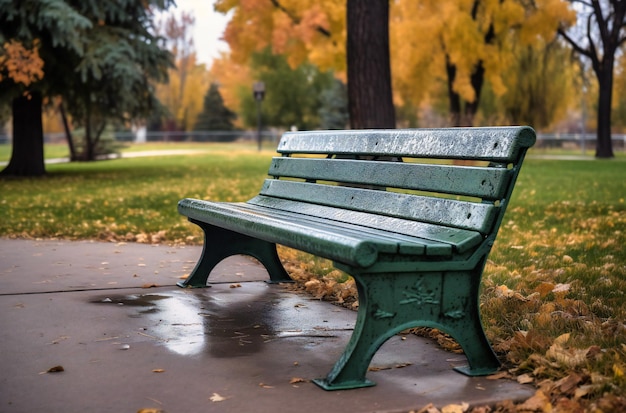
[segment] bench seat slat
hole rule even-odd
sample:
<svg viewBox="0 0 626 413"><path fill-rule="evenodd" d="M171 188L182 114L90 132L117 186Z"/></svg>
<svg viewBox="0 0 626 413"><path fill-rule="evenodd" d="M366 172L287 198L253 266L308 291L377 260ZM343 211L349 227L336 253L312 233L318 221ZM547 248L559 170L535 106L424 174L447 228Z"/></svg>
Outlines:
<svg viewBox="0 0 626 413"><path fill-rule="evenodd" d="M313 229L309 226L276 218L258 211L249 211L243 212L237 208L232 208L238 203L225 203L205 201L187 198L180 201L177 207L180 213L192 219L205 222L252 237L302 250L349 265L365 268L376 262L379 252L390 252L396 250L396 244L382 241L374 242L366 237L341 234L328 230Z"/></svg>
<svg viewBox="0 0 626 413"><path fill-rule="evenodd" d="M340 223L347 223L365 227L373 228L418 238L422 240L426 247L427 255L449 255L451 245L457 253L463 253L477 246L484 240L479 232L439 226L431 224L356 211L351 211L339 208L269 197L260 195L252 199L247 203L255 205L331 220Z"/></svg>
<svg viewBox="0 0 626 413"><path fill-rule="evenodd" d="M469 159L499 162L510 162L517 159L520 151L531 146L535 142L534 131L530 128L487 127L483 128L416 129L394 130L357 130L335 131L310 131L305 134L288 132L284 134L277 151L283 154L305 153L316 154L327 154L388 156L457 159Z"/></svg>
<svg viewBox="0 0 626 413"><path fill-rule="evenodd" d="M340 159L323 159L309 158L275 157L272 161L268 174L271 176L342 182L346 183L376 185L380 186L470 196L494 200L502 197L511 172L503 168L492 168L461 166L405 163L401 162L367 161Z"/></svg>
<svg viewBox="0 0 626 413"><path fill-rule="evenodd" d="M330 228L334 228L346 233L388 240L397 244L397 250L394 252L404 255L428 255L451 256L457 245L449 242L440 242L392 231L389 231L382 228L376 228L335 220L330 217L324 217L309 215L303 212L309 205L299 203L291 202L291 208L281 201L281 208L277 209L258 204L246 203L244 209L261 211L277 217L289 220L295 220L299 222L304 222L315 227Z"/></svg>
<svg viewBox="0 0 626 413"><path fill-rule="evenodd" d="M278 242L274 237L281 236L281 244L310 252L311 244L307 239L306 245L301 244L301 235L306 233L309 238L319 238L318 255L340 262L346 262L345 257L336 257L337 250L344 247L355 248L353 243L356 239L366 241L375 249L377 254L421 256L433 256L450 257L454 250L458 250L455 245L449 242L440 242L374 228L370 228L307 215L297 212L291 213L285 209L278 210L249 203L225 203L188 199L184 199L179 204L179 211L193 219L202 220L205 214L210 214L212 224L226 228L254 217L256 225L243 230L238 226L238 232L264 239L271 242ZM327 239L328 233L333 235L332 241Z"/></svg>
<svg viewBox="0 0 626 413"><path fill-rule="evenodd" d="M472 230L484 233L489 231L497 214L498 207L491 204L478 203L389 192L339 186L323 185L301 182L282 180L267 179L264 184L260 193L267 196L295 200L358 211L366 211L370 213L415 220L434 224Z"/></svg>

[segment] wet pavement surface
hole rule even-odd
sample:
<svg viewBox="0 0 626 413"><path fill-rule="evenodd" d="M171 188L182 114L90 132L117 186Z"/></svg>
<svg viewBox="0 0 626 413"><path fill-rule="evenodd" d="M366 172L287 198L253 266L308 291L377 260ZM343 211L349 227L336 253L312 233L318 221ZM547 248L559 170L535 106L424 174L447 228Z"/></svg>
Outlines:
<svg viewBox="0 0 626 413"><path fill-rule="evenodd" d="M0 412L134 412L147 407L168 412L318 412L336 410L363 412L406 412L419 409L430 403L440 407L452 403L488 404L507 399L520 400L533 396L533 389L511 381L467 377L452 370L453 366L466 364L464 356L443 351L435 342L410 335L393 337L378 352L367 375L378 386L345 391L326 392L309 381L325 375L339 357L350 336L357 313L288 290L285 286L266 284L267 274L259 264L245 257L231 257L216 268L210 278L211 289L180 289L174 284L191 271L201 252L201 247L175 247L91 242L0 240Z"/></svg>

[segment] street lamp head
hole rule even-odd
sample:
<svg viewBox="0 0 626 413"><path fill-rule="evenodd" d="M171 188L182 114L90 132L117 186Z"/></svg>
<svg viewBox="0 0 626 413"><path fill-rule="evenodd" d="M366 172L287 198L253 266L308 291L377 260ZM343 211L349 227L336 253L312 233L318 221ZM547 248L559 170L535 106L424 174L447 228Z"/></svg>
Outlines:
<svg viewBox="0 0 626 413"><path fill-rule="evenodd" d="M258 101L262 101L264 97L265 91L265 86L264 82L258 81L253 84L253 93L254 99Z"/></svg>

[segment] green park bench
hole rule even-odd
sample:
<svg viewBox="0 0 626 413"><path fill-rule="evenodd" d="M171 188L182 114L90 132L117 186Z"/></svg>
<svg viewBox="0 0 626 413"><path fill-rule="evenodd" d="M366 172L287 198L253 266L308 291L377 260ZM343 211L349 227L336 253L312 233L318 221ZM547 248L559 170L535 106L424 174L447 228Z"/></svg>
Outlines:
<svg viewBox="0 0 626 413"><path fill-rule="evenodd" d="M491 374L501 366L483 331L479 310L479 292L482 272L500 226L526 151L535 143L535 133L530 127L491 127L481 128L317 131L285 133L278 146L280 156L274 157L259 195L246 202L225 203L185 198L178 203L178 211L203 229L205 237L202 255L189 277L177 285L184 287L205 287L212 268L225 258L237 254L252 255L265 266L273 283L291 281L276 252L276 243L332 260L335 267L351 275L357 284L359 307L353 334L342 355L327 376L313 381L326 390L349 389L374 385L365 377L371 360L384 341L405 329L420 326L437 328L453 337L463 349L469 365L455 369L470 376Z"/></svg>

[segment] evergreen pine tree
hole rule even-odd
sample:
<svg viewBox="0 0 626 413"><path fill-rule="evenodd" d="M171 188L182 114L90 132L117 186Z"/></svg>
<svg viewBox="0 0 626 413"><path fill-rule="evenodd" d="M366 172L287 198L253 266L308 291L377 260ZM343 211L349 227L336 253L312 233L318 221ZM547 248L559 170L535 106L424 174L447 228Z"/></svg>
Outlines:
<svg viewBox="0 0 626 413"><path fill-rule="evenodd" d="M231 131L236 130L232 122L237 118L236 114L225 106L217 84L216 83L212 83L204 98L203 111L199 114L194 127L195 130L208 131Z"/></svg>
<svg viewBox="0 0 626 413"><path fill-rule="evenodd" d="M19 42L29 49L36 46L43 63L44 76L39 80L26 86L17 82L8 81L0 83L0 101L13 102L14 142L12 160L2 173L10 175L40 175L46 172L43 166L43 138L41 128L41 102L47 98L60 96L75 122L84 127L86 132L85 160L93 160L99 135L107 123L114 119L124 121L146 117L159 107L150 82L166 80L167 68L173 66L171 54L162 48L153 28L151 17L154 10L165 10L173 0L140 0L95 2L79 0L24 0L20 1L0 0L0 46L9 41Z"/></svg>
<svg viewBox="0 0 626 413"><path fill-rule="evenodd" d="M321 102L321 106L319 110L320 122L320 127L323 129L346 129L349 123L349 118L347 94L347 89L345 84L338 79L334 79L331 87L322 91L320 99Z"/></svg>

